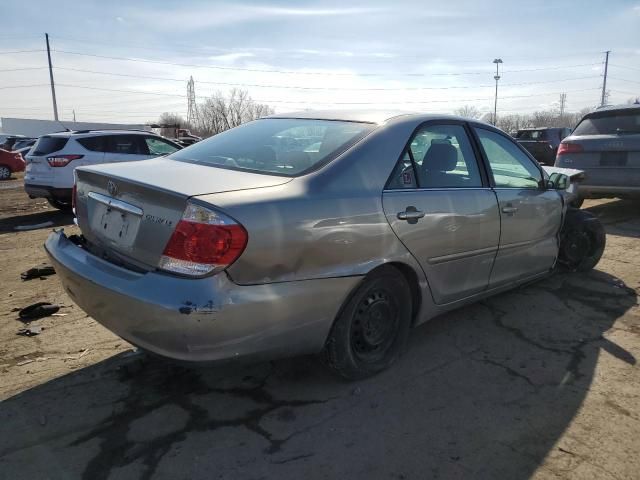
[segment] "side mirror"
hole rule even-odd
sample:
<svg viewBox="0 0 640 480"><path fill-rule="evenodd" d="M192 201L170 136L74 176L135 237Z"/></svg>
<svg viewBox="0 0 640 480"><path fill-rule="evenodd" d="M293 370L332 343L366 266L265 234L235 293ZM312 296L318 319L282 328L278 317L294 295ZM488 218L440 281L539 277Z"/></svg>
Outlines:
<svg viewBox="0 0 640 480"><path fill-rule="evenodd" d="M570 180L568 176L561 173L555 172L550 174L549 178L547 181L547 188L549 189L562 190L566 190L570 184Z"/></svg>

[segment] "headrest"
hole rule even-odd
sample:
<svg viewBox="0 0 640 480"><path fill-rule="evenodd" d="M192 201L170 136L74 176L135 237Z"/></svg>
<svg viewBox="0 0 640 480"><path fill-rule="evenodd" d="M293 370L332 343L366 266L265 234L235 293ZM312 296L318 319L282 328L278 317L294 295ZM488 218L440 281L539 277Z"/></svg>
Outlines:
<svg viewBox="0 0 640 480"><path fill-rule="evenodd" d="M435 171L444 171L446 172L455 170L457 163L457 151L455 147L448 143L433 143L426 152L423 159L422 168L426 170Z"/></svg>

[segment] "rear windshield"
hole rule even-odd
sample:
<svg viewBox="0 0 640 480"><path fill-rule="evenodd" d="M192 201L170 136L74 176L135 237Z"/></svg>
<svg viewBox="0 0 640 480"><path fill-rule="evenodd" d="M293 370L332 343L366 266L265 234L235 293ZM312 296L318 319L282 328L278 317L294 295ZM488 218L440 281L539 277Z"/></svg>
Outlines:
<svg viewBox="0 0 640 480"><path fill-rule="evenodd" d="M544 130L522 130L518 132L516 138L522 140L543 140L546 136Z"/></svg>
<svg viewBox="0 0 640 480"><path fill-rule="evenodd" d="M32 155L47 155L58 151L62 149L66 144L68 140L68 137L57 137L43 136L38 139L32 151Z"/></svg>
<svg viewBox="0 0 640 480"><path fill-rule="evenodd" d="M572 135L587 135L610 134L640 133L640 111L633 110L629 112L619 111L596 113L584 118L578 125Z"/></svg>
<svg viewBox="0 0 640 480"><path fill-rule="evenodd" d="M214 166L287 176L296 176L307 170L331 160L354 144L374 128L373 124L337 121L302 119L261 119L235 128L219 134L172 154L168 158L176 160L206 164Z"/></svg>

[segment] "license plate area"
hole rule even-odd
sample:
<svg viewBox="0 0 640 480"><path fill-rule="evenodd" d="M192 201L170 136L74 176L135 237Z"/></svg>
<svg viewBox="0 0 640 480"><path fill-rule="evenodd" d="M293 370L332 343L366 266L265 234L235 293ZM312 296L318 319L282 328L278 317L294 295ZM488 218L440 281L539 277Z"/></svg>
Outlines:
<svg viewBox="0 0 640 480"><path fill-rule="evenodd" d="M601 155L600 166L607 167L622 167L627 165L627 152L603 152Z"/></svg>
<svg viewBox="0 0 640 480"><path fill-rule="evenodd" d="M121 202L102 195L93 195L89 194L89 212L91 220L91 230L106 244L121 250L129 250L132 248L137 235L140 224L141 214L137 212L133 206L127 206L133 208L119 208Z"/></svg>

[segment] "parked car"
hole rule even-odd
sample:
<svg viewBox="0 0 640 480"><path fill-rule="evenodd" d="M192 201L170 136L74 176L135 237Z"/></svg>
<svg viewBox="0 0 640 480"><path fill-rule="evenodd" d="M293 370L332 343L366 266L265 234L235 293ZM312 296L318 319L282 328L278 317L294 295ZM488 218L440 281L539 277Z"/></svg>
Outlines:
<svg viewBox="0 0 640 480"><path fill-rule="evenodd" d="M0 149L1 148L5 150L11 151L14 149L13 147L15 143L25 138L27 138L21 135L6 135L0 145Z"/></svg>
<svg viewBox="0 0 640 480"><path fill-rule="evenodd" d="M106 130L94 131L87 130L83 131L57 133L41 136L26 156L25 191L32 198L46 198L52 206L61 209L70 209L74 176L73 172L77 167L105 163L148 159L175 152L182 147L171 141L147 131L119 130Z"/></svg>
<svg viewBox="0 0 640 480"><path fill-rule="evenodd" d="M11 152L0 148L0 180L5 180L11 177L12 173L24 171L25 169L25 162L23 158L19 153L15 152Z"/></svg>
<svg viewBox="0 0 640 480"><path fill-rule="evenodd" d="M517 141L526 149L530 152L539 163L543 165L554 165L557 151L561 141L571 133L571 129L567 128L527 128L518 130L516 137Z"/></svg>
<svg viewBox="0 0 640 480"><path fill-rule="evenodd" d="M21 138L16 140L12 147L12 151L16 151L23 150L28 147L31 147L36 143L37 139L35 138Z"/></svg>
<svg viewBox="0 0 640 480"><path fill-rule="evenodd" d="M596 218L585 211L567 208L565 193L568 181L561 168L548 175L512 137L485 123L448 116L340 111L279 115L250 122L160 159L77 168L75 210L82 235L67 237L62 230L50 234L45 246L63 285L73 300L92 317L129 342L163 356L192 362L248 357L268 357L323 352L329 366L346 378L362 378L387 368L403 350L412 327L446 311L548 275L559 260L572 269L588 270L598 262L604 247L604 231ZM318 150L299 142L299 150L276 150L274 138L312 136L319 137Z"/></svg>
<svg viewBox="0 0 640 480"><path fill-rule="evenodd" d="M580 169L585 172L585 179L578 188L579 199L575 202L578 207L585 198L617 197L622 198L640 198L640 105L630 105L601 108L584 116L570 136L565 139L560 146L555 163L556 166Z"/></svg>

